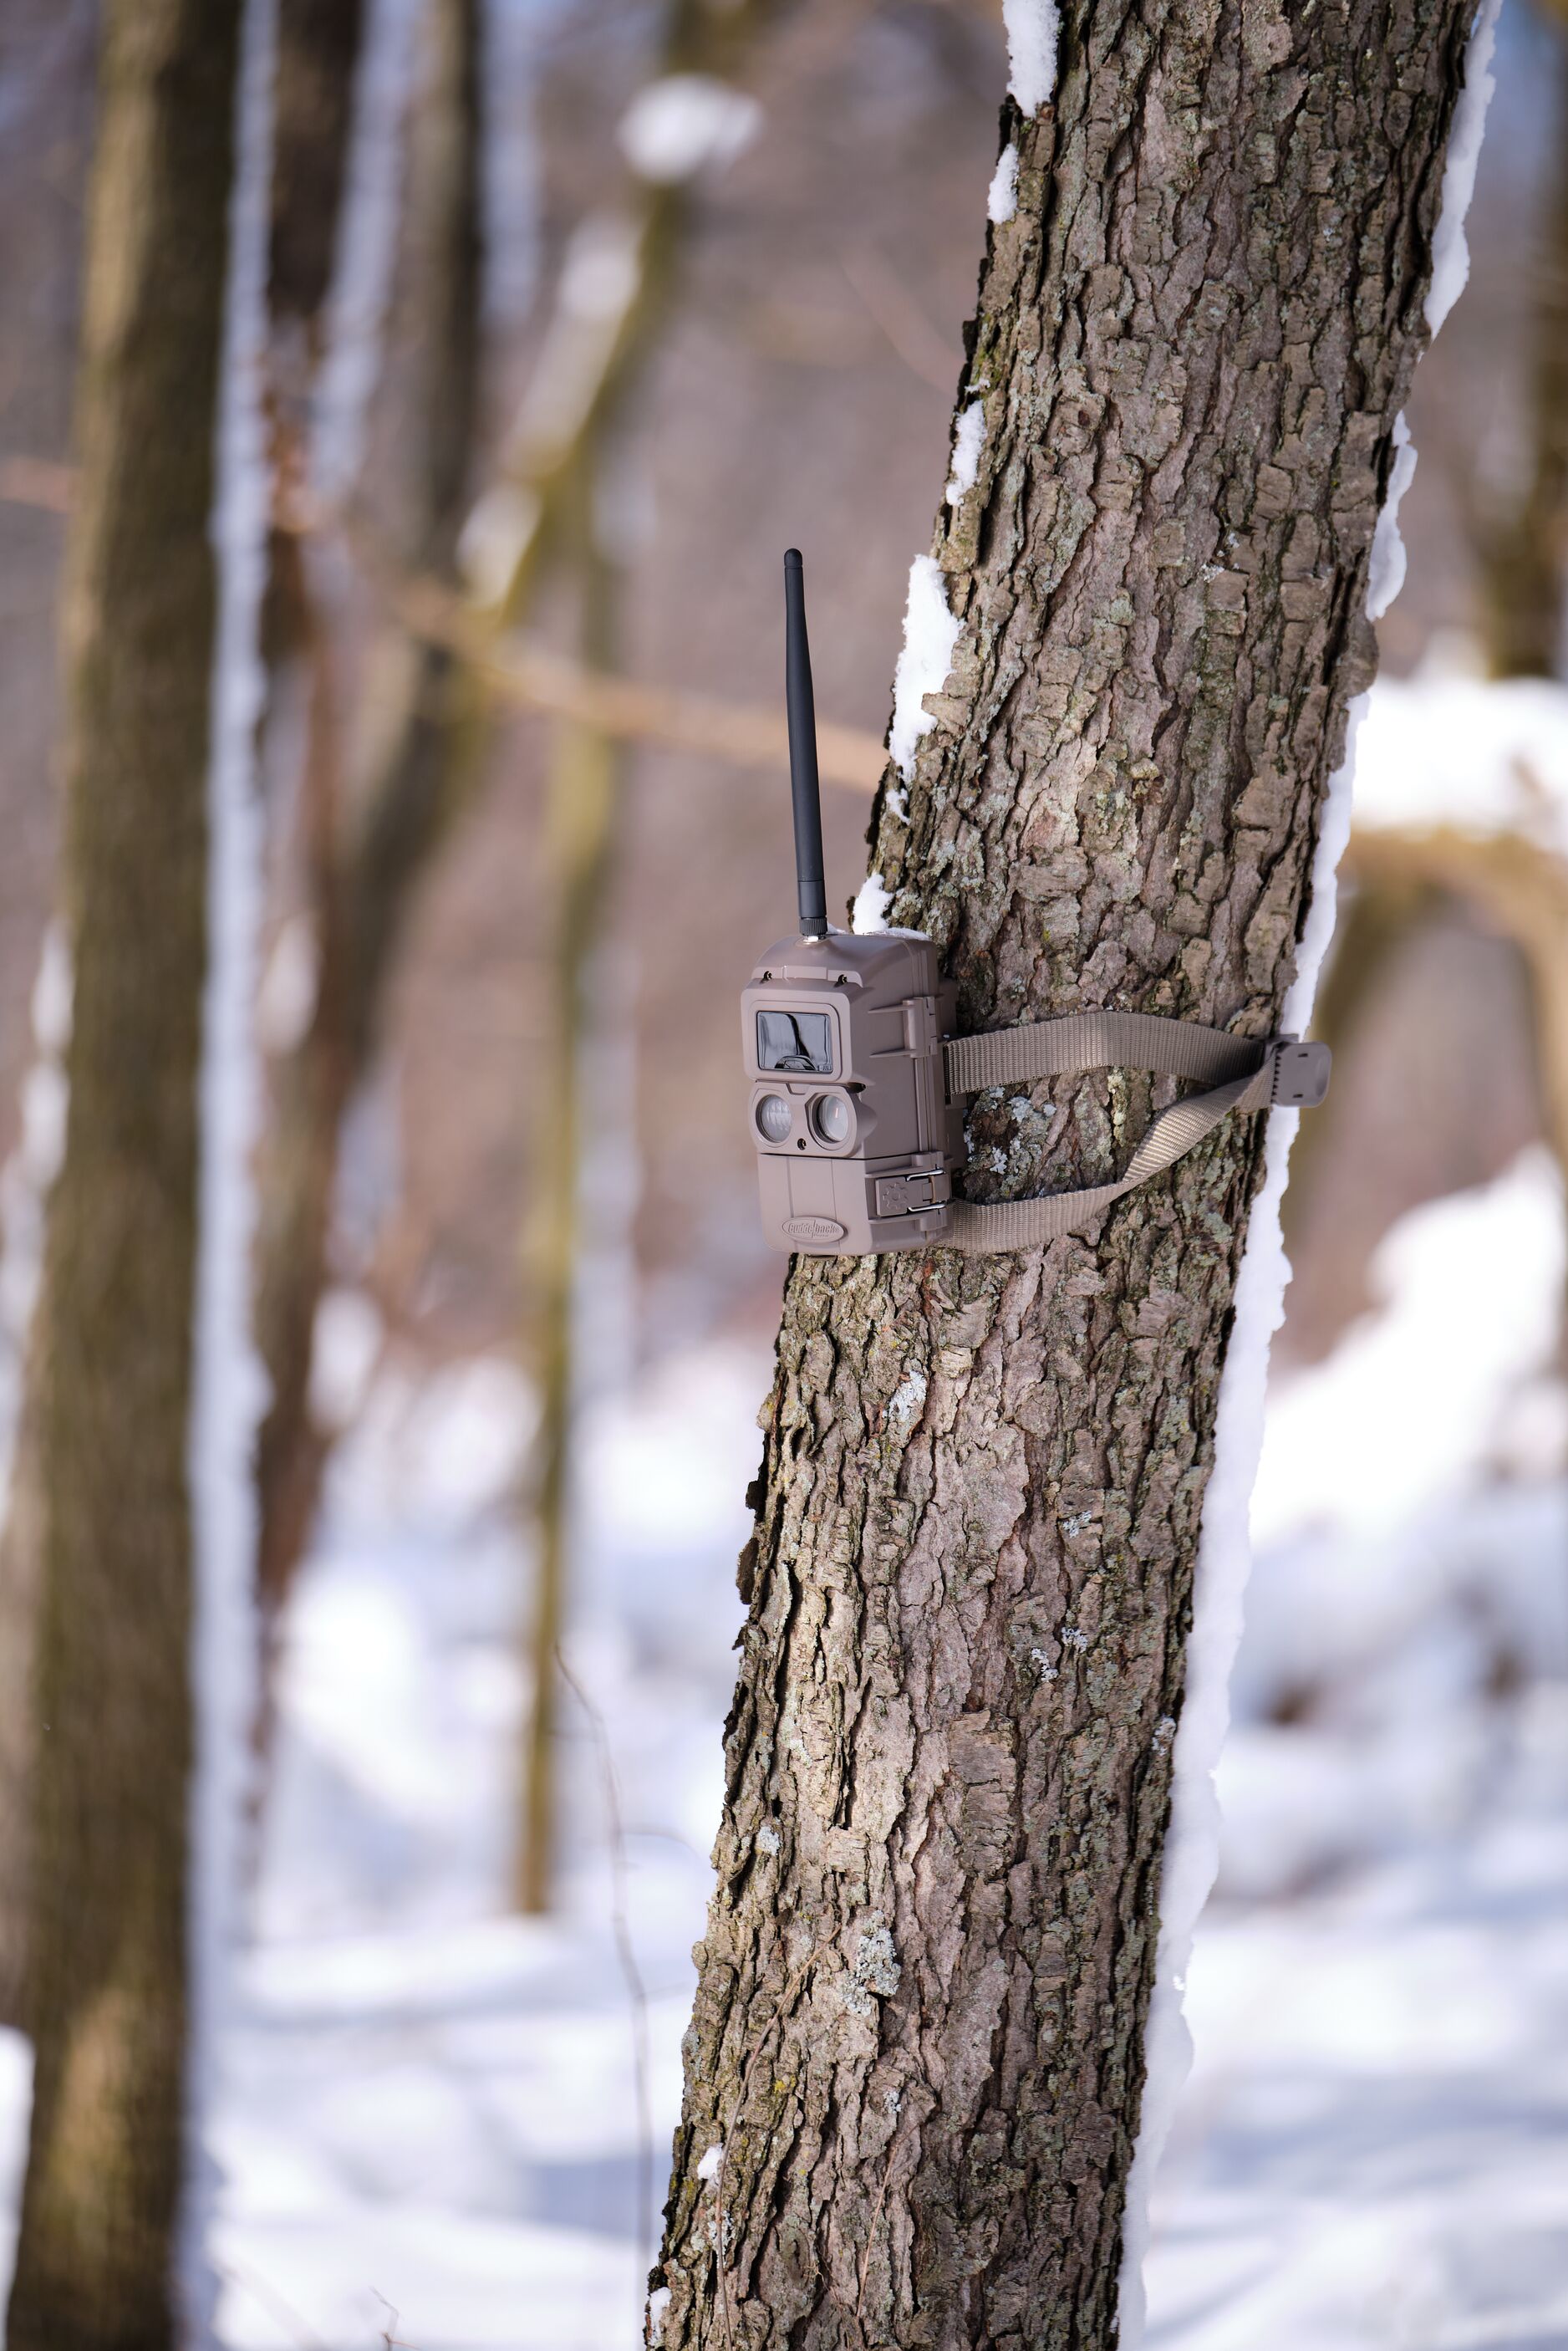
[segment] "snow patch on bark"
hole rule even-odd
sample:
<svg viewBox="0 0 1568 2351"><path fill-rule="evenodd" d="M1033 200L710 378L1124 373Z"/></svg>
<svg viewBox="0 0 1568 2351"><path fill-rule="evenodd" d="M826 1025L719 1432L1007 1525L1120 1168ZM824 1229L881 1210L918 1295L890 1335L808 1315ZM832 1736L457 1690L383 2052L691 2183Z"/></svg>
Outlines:
<svg viewBox="0 0 1568 2351"><path fill-rule="evenodd" d="M951 474L946 487L946 503L956 507L975 482L985 435L984 402L976 399L960 414L955 430Z"/></svg>
<svg viewBox="0 0 1568 2351"><path fill-rule="evenodd" d="M717 2180L723 2161L723 2147L722 2142L716 2142L707 2149L697 2167L697 2179L706 2184L710 2184Z"/></svg>
<svg viewBox="0 0 1568 2351"><path fill-rule="evenodd" d="M857 893L851 911L851 927L855 934L862 935L880 935L923 939L929 935L920 930L889 925L887 918L893 894L886 886L880 871L868 874Z"/></svg>
<svg viewBox="0 0 1568 2351"><path fill-rule="evenodd" d="M1445 167L1441 207L1433 242L1432 274L1424 312L1430 333L1435 336L1468 281L1469 264L1465 222L1473 193L1487 110L1495 84L1491 65L1501 0L1482 0L1467 51L1464 87L1457 104ZM1381 618L1404 586L1407 555L1398 527L1398 509L1416 471L1417 455L1403 412L1394 424L1395 455L1386 497L1377 522L1370 560L1367 614L1375 622Z"/></svg>
<svg viewBox="0 0 1568 2351"><path fill-rule="evenodd" d="M249 1268L255 1205L250 1169L261 1091L254 1025L262 883L262 829L254 768L255 731L265 692L258 637L270 499L262 400L275 0L248 0L243 25L213 534L217 557L219 601L208 781L208 953L199 1081L199 1165L192 1412L188 1447L194 1564L192 1667L196 1719L190 1806L190 2053L186 2127L187 2189L179 2268L186 2340L200 2346L212 2340L217 2288L205 2245L216 2178L205 2138L237 1912L238 1847L253 1715L254 1501L250 1462L266 1384L251 1339Z"/></svg>
<svg viewBox="0 0 1568 2351"><path fill-rule="evenodd" d="M0 1531L5 1526L21 1408L29 1335L41 1281L48 1196L63 1158L68 1101L65 1059L71 1034L73 983L69 948L63 925L55 920L46 931L30 1007L36 1056L19 1090L20 1134L0 1174Z"/></svg>
<svg viewBox="0 0 1568 2351"><path fill-rule="evenodd" d="M664 2339L664 2325L671 2297L671 2290L665 2285L652 2291L648 2296L645 2333L649 2351L660 2351Z"/></svg>
<svg viewBox="0 0 1568 2351"><path fill-rule="evenodd" d="M1000 156L989 189L987 208L989 220L994 225L1003 225L1014 217L1017 210L1019 154L1016 142L1010 142Z"/></svg>
<svg viewBox="0 0 1568 2351"><path fill-rule="evenodd" d="M1424 313L1430 331L1435 336L1469 280L1469 258L1465 224L1473 193L1487 113L1495 85L1491 67L1501 0L1482 0L1467 50L1464 86L1455 110L1447 154L1438 220L1433 237L1432 271Z"/></svg>
<svg viewBox="0 0 1568 2351"><path fill-rule="evenodd" d="M1382 617L1403 586L1407 570L1407 552L1397 523L1401 502L1413 479L1417 464L1417 454L1403 411L1395 419L1392 437L1395 454L1386 496L1377 520L1370 557L1366 609L1368 618L1375 622Z"/></svg>
<svg viewBox="0 0 1568 2351"><path fill-rule="evenodd" d="M944 689L962 622L950 611L943 573L932 556L917 556L910 569L904 626L904 637L894 679L894 710L888 742L889 752L906 784L912 779L919 742L935 727L936 720L923 706L924 696Z"/></svg>
<svg viewBox="0 0 1568 2351"><path fill-rule="evenodd" d="M338 244L326 315L326 349L320 375L312 452L312 476L317 494L330 505L343 500L352 487L363 457L366 410L379 377L403 188L403 136L420 11L417 0L371 0L355 84L351 135Z"/></svg>
<svg viewBox="0 0 1568 2351"><path fill-rule="evenodd" d="M1184 1704L1174 1746L1171 1823L1161 1871L1159 1949L1146 2038L1146 2078L1139 2134L1128 2183L1119 2294L1119 2351L1141 2351L1147 2311L1141 2270L1150 2235L1150 2199L1156 2172L1190 2066L1193 2043L1182 2011L1186 1974L1197 1926L1218 1870L1220 1817L1214 1774L1230 1722L1229 1689L1251 1560L1249 1514L1262 1449L1269 1357L1291 1272L1281 1232L1281 1207L1299 1113L1276 1111L1270 1114L1263 1184L1252 1209L1218 1406L1214 1465L1204 1505ZM1482 0L1471 34L1447 162L1426 318L1434 334L1464 285L1469 265L1463 230L1493 80L1490 70L1500 0ZM1286 997L1281 1029L1304 1034L1335 917L1337 870L1350 831L1356 737L1371 696L1363 694L1349 707L1345 756L1325 795L1295 978ZM1394 428L1396 456L1369 564L1367 614L1375 619L1393 601L1406 571L1396 511L1415 470L1416 454L1402 415Z"/></svg>
<svg viewBox="0 0 1568 2351"><path fill-rule="evenodd" d="M1061 15L1054 0L1003 0L1003 19L1010 56L1010 90L1024 115L1033 117L1053 97L1056 78Z"/></svg>
<svg viewBox="0 0 1568 2351"><path fill-rule="evenodd" d="M855 899L851 914L851 928L857 935L868 935L888 932L887 915L891 901L891 893L886 887L880 871L868 873Z"/></svg>

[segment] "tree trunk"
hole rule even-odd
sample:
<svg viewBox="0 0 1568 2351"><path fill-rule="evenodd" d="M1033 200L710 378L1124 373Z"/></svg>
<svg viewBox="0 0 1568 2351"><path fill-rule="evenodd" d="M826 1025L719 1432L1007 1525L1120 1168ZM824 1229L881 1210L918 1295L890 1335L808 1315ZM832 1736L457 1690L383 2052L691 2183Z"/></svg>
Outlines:
<svg viewBox="0 0 1568 2351"><path fill-rule="evenodd" d="M278 0L267 294L274 327L296 327L307 344L312 362L318 357L322 320L334 271L351 131L353 89L362 33L365 0Z"/></svg>
<svg viewBox="0 0 1568 2351"><path fill-rule="evenodd" d="M531 1511L535 1566L526 1661L532 1699L523 1741L515 1890L519 1909L538 1916L551 1908L556 1861L557 1665L571 1551L574 1451L579 1368L576 1339L582 1259L580 1217L585 1130L584 1065L594 1013L592 978L615 858L617 820L625 768L625 747L593 726L568 720L558 730L553 758L544 845L556 921L551 948L548 1056L539 1096L550 1108L534 1132L532 1197L524 1221L523 1253L526 1307L524 1350L541 1397ZM578 651L596 671L613 667L618 633L619 568L597 539L592 480L585 484L576 531L580 603Z"/></svg>
<svg viewBox="0 0 1568 2351"><path fill-rule="evenodd" d="M36 2057L30 2143L7 2338L13 2351L153 2351L174 2342L172 2240L182 2173L186 1955L186 1813L192 1736L190 1654L192 1538L187 1476L196 1210L198 1056L206 939L206 794L216 587L209 532L232 165L239 0L109 0L104 13L99 122L90 202L78 434L79 469L67 574L64 891L75 977L67 1144L50 1213L37 1354L38 1725L26 2006Z"/></svg>
<svg viewBox="0 0 1568 2351"><path fill-rule="evenodd" d="M1217 1393L1264 1122L1239 1118L1086 1233L1015 1256L795 1260L787 1287L760 1481L753 1600L727 1740L727 1786L649 2338L674 2346L1106 2346L1114 2341L1125 2184L1138 2119L1171 1756ZM895 921L936 936L971 1029L1109 1006L1268 1035L1294 967L1320 803L1343 752L1346 698L1369 681L1368 551L1417 353L1446 141L1461 79L1469 6L1353 0L1293 12L1270 0L1126 8L1081 1L1064 10L1055 104L1003 126L1019 149L1017 215L991 232L960 405L983 402L986 433L976 485L940 517L934 549L962 630L905 798L886 778L872 831ZM972 1197L1105 1181L1147 1122L1151 1082L1119 1073L1070 1085L1056 1124L1023 1097L982 1096L970 1120Z"/></svg>
<svg viewBox="0 0 1568 2351"><path fill-rule="evenodd" d="M381 864L372 865L369 888L357 886L335 788L336 741L322 633L329 624L305 590L304 550L296 542L283 556L312 651L311 768L306 789L317 970L316 1006L307 1032L282 1069L262 1170L256 1283L257 1335L271 1395L258 1439L258 1585L264 1641L261 1740L265 1743L277 1624L316 1510L327 1443L310 1414L309 1380L316 1312L325 1285L342 1121L371 1056L389 938L381 935ZM421 307L408 554L411 568L450 575L464 510L478 405L480 350L480 12L476 0L438 0L431 14L431 78L422 108L416 161L414 285ZM452 655L432 647L411 657L407 726L424 776L440 775L452 700ZM386 852L394 863L410 847L400 837Z"/></svg>

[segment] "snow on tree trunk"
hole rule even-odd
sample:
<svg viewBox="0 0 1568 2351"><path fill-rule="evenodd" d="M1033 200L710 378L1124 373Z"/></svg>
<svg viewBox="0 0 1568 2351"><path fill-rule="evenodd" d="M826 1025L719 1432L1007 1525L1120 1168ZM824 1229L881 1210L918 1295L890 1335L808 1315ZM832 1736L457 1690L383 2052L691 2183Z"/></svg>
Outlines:
<svg viewBox="0 0 1568 2351"><path fill-rule="evenodd" d="M189 1464L197 1254L198 1142L216 577L209 529L225 277L239 0L109 0L105 5L77 422L78 472L66 579L63 894L74 984L65 1155L51 1200L36 1339L36 1748L25 2003L36 2058L30 2141L7 2340L14 2351L152 2351L175 2340L173 2247L182 2167L187 2006L187 1797L194 1734L191 1657L194 1557Z"/></svg>
<svg viewBox="0 0 1568 2351"><path fill-rule="evenodd" d="M1138 2125L1161 1863L1201 1509L1249 1208L1263 1168L1262 1120L1235 1120L1088 1233L1012 1257L796 1260L787 1288L759 1484L753 1604L728 1733L726 1796L649 2341L677 2346L1074 2346L1113 2343L1127 2168ZM996 204L955 416L970 418L933 549L958 629L950 674L877 801L871 841L881 917L935 936L971 1029L1111 1006L1269 1034L1294 975L1321 810L1374 649L1366 613L1373 537L1396 457L1395 426L1420 350L1446 143L1462 84L1469 7L1341 0L1307 14L1262 0L1192 10L1159 1L1141 13L1081 5L1063 12L1056 93L1032 120L1006 109L1016 208ZM970 1117L971 1197L1101 1182L1125 1161L1160 1095L1152 1080L1118 1071L1044 1093L982 1096Z"/></svg>
<svg viewBox="0 0 1568 2351"><path fill-rule="evenodd" d="M182 2342L192 2351L212 2342L218 2288L207 2245L217 2173L206 2142L238 1920L240 1837L251 1774L256 1689L254 1447L267 1384L251 1332L251 1262L256 1207L252 1171L262 1094L254 1012L264 863L263 813L257 791L257 735L267 687L260 641L271 484L262 402L266 338L266 236L277 26L275 0L244 0L213 531L219 566L219 610L208 777L207 950L198 1102L200 1123L193 1377L188 1450L194 1555L190 1671L195 1697L193 1770L189 1799L188 1998L185 2162L179 2262Z"/></svg>

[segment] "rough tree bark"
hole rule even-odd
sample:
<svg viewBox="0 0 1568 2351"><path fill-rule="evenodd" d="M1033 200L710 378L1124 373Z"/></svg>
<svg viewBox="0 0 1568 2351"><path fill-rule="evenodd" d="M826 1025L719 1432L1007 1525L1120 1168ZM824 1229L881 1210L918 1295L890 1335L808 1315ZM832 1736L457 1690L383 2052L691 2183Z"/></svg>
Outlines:
<svg viewBox="0 0 1568 2351"><path fill-rule="evenodd" d="M727 1737L727 1787L649 2338L665 2346L1085 2347L1113 2342L1126 2178L1138 2118L1171 1755L1217 1392L1264 1123L1238 1119L1090 1232L1015 1257L796 1260L788 1280L747 1567L755 1583ZM987 431L976 486L940 518L934 547L962 633L905 799L885 779L871 836L896 922L933 933L971 1029L1107 1006L1268 1034L1294 967L1320 802L1344 748L1345 699L1369 679L1368 558L1398 413L1426 336L1422 303L1470 10L1459 0L1336 0L1294 11L1272 0L1079 0L1064 10L1059 90L1035 120L1003 119L1019 152L1017 215L991 233L959 404L982 400ZM1023 1095L975 1104L970 1191L984 1197L1105 1180L1145 1127L1151 1084L1119 1073L1066 1088L1057 1123Z"/></svg>
<svg viewBox="0 0 1568 2351"><path fill-rule="evenodd" d="M206 784L216 587L208 533L226 260L239 0L110 0L103 13L99 122L90 197L77 433L79 471L66 569L63 896L75 977L67 1142L50 1212L36 1358L37 1723L26 2012L36 2055L31 2134L7 2341L18 2351L161 2351L176 2338L171 2255L182 2150L192 1542L187 1472L196 1211L198 1056L205 952Z"/></svg>

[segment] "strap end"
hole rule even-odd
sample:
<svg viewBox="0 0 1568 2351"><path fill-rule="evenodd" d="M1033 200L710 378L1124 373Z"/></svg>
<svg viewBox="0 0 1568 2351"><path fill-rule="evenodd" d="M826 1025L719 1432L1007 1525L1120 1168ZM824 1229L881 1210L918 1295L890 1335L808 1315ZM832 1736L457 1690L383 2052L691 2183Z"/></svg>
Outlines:
<svg viewBox="0 0 1568 2351"><path fill-rule="evenodd" d="M1333 1058L1329 1047L1321 1041L1284 1037L1274 1044L1272 1102L1276 1107L1307 1108L1320 1105L1327 1095Z"/></svg>

